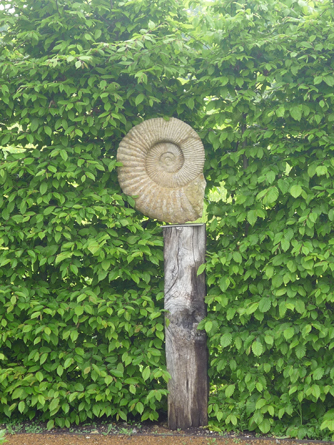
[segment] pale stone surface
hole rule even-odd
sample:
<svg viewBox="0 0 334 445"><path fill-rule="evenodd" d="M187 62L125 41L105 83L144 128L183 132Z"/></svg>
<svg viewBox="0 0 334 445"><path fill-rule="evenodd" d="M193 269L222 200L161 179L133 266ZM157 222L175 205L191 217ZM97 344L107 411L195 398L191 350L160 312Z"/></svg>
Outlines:
<svg viewBox="0 0 334 445"><path fill-rule="evenodd" d="M166 222L179 223L196 220L202 216L204 193L206 182L202 173L205 159L204 147L197 133L187 124L172 117L168 122L161 118L154 118L146 121L132 128L120 143L116 159L124 165L119 168L118 175L120 186L125 194L135 196L136 208L147 216Z"/></svg>

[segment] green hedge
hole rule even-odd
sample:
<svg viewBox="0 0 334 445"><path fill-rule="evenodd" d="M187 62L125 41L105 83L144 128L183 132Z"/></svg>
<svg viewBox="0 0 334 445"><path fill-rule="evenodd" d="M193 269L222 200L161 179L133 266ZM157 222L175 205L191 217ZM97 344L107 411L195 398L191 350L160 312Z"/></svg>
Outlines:
<svg viewBox="0 0 334 445"><path fill-rule="evenodd" d="M207 136L214 149L209 172L216 184L221 181L225 193L220 201L211 203L208 208L210 243L208 249L209 261L207 267L209 316L201 325L208 331L211 360L210 375L214 390L210 403L211 416L228 429L249 429L282 436L324 438L334 430L334 367L333 360L334 334L334 306L333 283L334 257L333 223L334 217L334 164L333 160L334 138L334 41L332 4L323 4L315 11L315 5L291 1L280 2L229 2L213 5L210 13L215 27L222 29L208 38L208 46L213 48L198 74L198 84L210 82L214 94L207 106L211 112L204 124L211 129Z"/></svg>
<svg viewBox="0 0 334 445"><path fill-rule="evenodd" d="M1 184L0 259L0 417L36 418L61 426L97 417L156 419L166 408L166 371L164 354L162 234L158 224L133 211L133 199L122 194L117 181L116 151L120 141L133 125L151 117L174 116L186 121L200 133L206 150L208 252L207 256L208 316L201 325L208 333L211 390L209 409L211 427L313 438L329 438L334 429L334 404L332 350L334 345L333 304L333 151L334 56L333 9L331 3L282 0L201 3L166 0L128 2L96 0L90 2L11 0L0 13L0 70Z"/></svg>
<svg viewBox="0 0 334 445"><path fill-rule="evenodd" d="M48 420L48 427L65 425L104 415L126 420L128 416L154 420L166 409L167 376L164 356L162 234L156 223L149 221L133 209L133 199L122 194L117 179L116 152L120 141L133 125L145 118L175 114L175 108L189 110L179 99L183 84L174 77L183 70L171 56L175 50L183 47L182 27L175 29L183 13L176 11L174 2L162 1L153 5L149 1L111 7L109 1L73 2L36 1L7 1L7 6L16 10L0 10L2 20L9 22L0 45L1 57L1 145L6 148L0 151L1 216L0 235L0 317L1 321L0 350L0 412L2 416L19 415L23 418Z"/></svg>

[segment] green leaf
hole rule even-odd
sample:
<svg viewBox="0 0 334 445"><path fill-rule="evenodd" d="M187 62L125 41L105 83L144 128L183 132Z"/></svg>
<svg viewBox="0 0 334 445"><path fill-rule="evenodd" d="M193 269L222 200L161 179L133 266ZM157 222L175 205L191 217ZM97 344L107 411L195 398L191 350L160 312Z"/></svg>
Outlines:
<svg viewBox="0 0 334 445"><path fill-rule="evenodd" d="M277 118L278 117L283 117L285 112L285 110L284 106L281 105L276 111Z"/></svg>
<svg viewBox="0 0 334 445"><path fill-rule="evenodd" d="M38 396L38 401L43 407L45 404L45 399L40 393Z"/></svg>
<svg viewBox="0 0 334 445"><path fill-rule="evenodd" d="M148 28L151 30L155 28L156 26L156 25L153 21L149 20L148 24Z"/></svg>
<svg viewBox="0 0 334 445"><path fill-rule="evenodd" d="M39 120L37 118L33 118L35 119L32 119L30 126L30 130L33 132L35 132L39 126Z"/></svg>
<svg viewBox="0 0 334 445"><path fill-rule="evenodd" d="M75 353L79 355L80 356L84 356L85 353L83 349L79 347L78 347L76 348L75 349Z"/></svg>
<svg viewBox="0 0 334 445"><path fill-rule="evenodd" d="M279 179L277 182L279 188L283 194L284 195L286 194L289 189L289 183L288 181L283 179Z"/></svg>
<svg viewBox="0 0 334 445"><path fill-rule="evenodd" d="M68 159L68 155L66 151L64 150L60 150L60 152L59 152L63 160L66 161Z"/></svg>
<svg viewBox="0 0 334 445"><path fill-rule="evenodd" d="M205 330L208 334L211 331L213 324L211 320L208 320L205 324Z"/></svg>
<svg viewBox="0 0 334 445"><path fill-rule="evenodd" d="M229 286L230 283L230 279L227 277L221 277L219 281L219 286L223 293L224 292L225 292Z"/></svg>
<svg viewBox="0 0 334 445"><path fill-rule="evenodd" d="M283 281L283 277L280 275L275 275L272 279L272 284L274 288L278 288L282 285Z"/></svg>
<svg viewBox="0 0 334 445"><path fill-rule="evenodd" d="M263 201L264 204L267 205L274 203L277 199L279 195L279 192L276 186L269 188L267 194L264 196Z"/></svg>
<svg viewBox="0 0 334 445"><path fill-rule="evenodd" d="M63 252L61 253L56 256L55 264L57 264L61 262L65 259L70 258L72 256L72 252Z"/></svg>
<svg viewBox="0 0 334 445"><path fill-rule="evenodd" d="M6 134L2 139L1 141L1 145L4 146L9 142L10 138L10 134Z"/></svg>
<svg viewBox="0 0 334 445"><path fill-rule="evenodd" d="M98 417L99 417L101 410L100 406L96 404L94 406L93 404L92 410L94 415Z"/></svg>
<svg viewBox="0 0 334 445"><path fill-rule="evenodd" d="M40 364L42 365L47 359L48 355L47 353L43 353L40 359Z"/></svg>
<svg viewBox="0 0 334 445"><path fill-rule="evenodd" d="M229 385L228 385L225 390L225 396L228 398L230 398L233 394L235 390L235 385L233 384Z"/></svg>
<svg viewBox="0 0 334 445"><path fill-rule="evenodd" d="M241 252L235 251L232 255L235 262L240 263L242 263L242 257L240 253Z"/></svg>
<svg viewBox="0 0 334 445"><path fill-rule="evenodd" d="M74 311L77 316L81 316L83 314L84 310L83 306L76 306L74 310Z"/></svg>
<svg viewBox="0 0 334 445"><path fill-rule="evenodd" d="M256 403L255 407L257 410L260 409L267 404L267 403L266 399L262 398L259 398Z"/></svg>
<svg viewBox="0 0 334 445"><path fill-rule="evenodd" d="M100 248L100 246L98 242L94 240L90 240L87 247L89 251L93 254L95 254Z"/></svg>
<svg viewBox="0 0 334 445"><path fill-rule="evenodd" d="M113 381L113 377L109 375L108 374L105 378L105 383L108 387ZM84 370L84 374L88 374L89 373L91 368L89 367Z"/></svg>
<svg viewBox="0 0 334 445"><path fill-rule="evenodd" d="M18 398L20 398L24 391L23 388L16 388L13 393L12 396L13 399Z"/></svg>
<svg viewBox="0 0 334 445"><path fill-rule="evenodd" d="M52 135L52 131L50 127L48 126L44 126L44 130L47 135L50 136Z"/></svg>
<svg viewBox="0 0 334 445"><path fill-rule="evenodd" d="M323 421L320 427L320 431L321 430L328 428L331 432L334 431L334 420L324 420L324 423Z"/></svg>
<svg viewBox="0 0 334 445"><path fill-rule="evenodd" d="M288 340L293 337L294 333L294 328L292 327L285 329L283 333L284 336L286 340Z"/></svg>
<svg viewBox="0 0 334 445"><path fill-rule="evenodd" d="M264 419L259 425L258 424L259 428L263 434L267 434L270 430L271 424L269 419Z"/></svg>
<svg viewBox="0 0 334 445"><path fill-rule="evenodd" d="M220 339L220 343L223 348L228 346L231 345L232 341L232 335L230 333L226 333L222 335Z"/></svg>
<svg viewBox="0 0 334 445"><path fill-rule="evenodd" d="M73 360L70 356L69 358L66 359L64 363L64 369L66 369L72 364Z"/></svg>
<svg viewBox="0 0 334 445"><path fill-rule="evenodd" d="M101 264L102 268L106 271L110 271L109 270L111 264L111 261L109 260L103 260Z"/></svg>
<svg viewBox="0 0 334 445"><path fill-rule="evenodd" d="M197 272L197 276L201 275L204 271L206 267L206 264L201 264L198 269Z"/></svg>
<svg viewBox="0 0 334 445"><path fill-rule="evenodd" d="M43 379L43 375L42 372L37 372L35 376L36 376L36 378L40 383Z"/></svg>
<svg viewBox="0 0 334 445"><path fill-rule="evenodd" d="M70 270L76 275L78 275L78 270L77 266L76 266L73 264L70 265Z"/></svg>
<svg viewBox="0 0 334 445"><path fill-rule="evenodd" d="M246 310L246 312L248 315L252 314L258 309L259 303L258 302L250 304Z"/></svg>
<svg viewBox="0 0 334 445"><path fill-rule="evenodd" d="M268 182L270 183L274 182L276 175L274 171L268 171L270 172L266 173L266 177ZM278 194L278 189L277 192ZM270 188L269 190L271 190Z"/></svg>
<svg viewBox="0 0 334 445"><path fill-rule="evenodd" d="M302 192L303 191L301 186L299 185L293 185L290 189L289 191L291 195L295 198L297 198Z"/></svg>
<svg viewBox="0 0 334 445"><path fill-rule="evenodd" d="M311 388L311 393L317 400L320 397L321 393L320 387L317 385L312 385Z"/></svg>
<svg viewBox="0 0 334 445"><path fill-rule="evenodd" d="M283 238L281 242L281 247L284 252L285 252L289 249L290 245L290 243L287 239Z"/></svg>
<svg viewBox="0 0 334 445"><path fill-rule="evenodd" d="M300 121L302 116L302 106L300 105L296 105L298 106L295 106L290 109L290 113L293 118L298 121Z"/></svg>
<svg viewBox="0 0 334 445"><path fill-rule="evenodd" d="M186 100L186 104L191 110L193 109L195 104L194 102L194 98L192 97L191 97Z"/></svg>
<svg viewBox="0 0 334 445"><path fill-rule="evenodd" d="M297 270L297 266L295 262L291 260L287 262L287 267L290 271L291 272L295 272Z"/></svg>
<svg viewBox="0 0 334 445"><path fill-rule="evenodd" d="M149 378L151 373L150 368L148 365L142 372L142 376L145 382L148 378Z"/></svg>
<svg viewBox="0 0 334 445"><path fill-rule="evenodd" d="M305 311L305 305L303 301L301 300L297 300L295 303L295 307L297 312L301 314L303 314Z"/></svg>
<svg viewBox="0 0 334 445"><path fill-rule="evenodd" d="M317 176L326 175L328 171L326 166L321 165L317 167L316 168L316 172Z"/></svg>
<svg viewBox="0 0 334 445"><path fill-rule="evenodd" d="M137 402L136 405L136 409L138 413L142 414L144 410L144 406L141 402Z"/></svg>
<svg viewBox="0 0 334 445"><path fill-rule="evenodd" d="M266 312L270 309L271 305L271 300L269 298L265 297L264 297L260 300L259 305L258 307L260 311L261 312L263 313Z"/></svg>
<svg viewBox="0 0 334 445"><path fill-rule="evenodd" d="M50 430L54 428L54 419L52 419L48 421L47 424L47 430Z"/></svg>
<svg viewBox="0 0 334 445"><path fill-rule="evenodd" d="M53 411L59 407L59 399L57 398L53 398L55 399L52 399L50 404L49 406L49 410L52 411Z"/></svg>
<svg viewBox="0 0 334 445"><path fill-rule="evenodd" d="M263 344L262 346L261 342L256 340L252 344L252 350L255 356L260 356L263 352Z"/></svg>
<svg viewBox="0 0 334 445"><path fill-rule="evenodd" d="M331 87L334 86L334 76L328 75L327 75L323 77L323 81L329 86Z"/></svg>
<svg viewBox="0 0 334 445"><path fill-rule="evenodd" d="M247 212L247 220L252 226L256 223L257 219L257 214L256 210L251 210Z"/></svg>
<svg viewBox="0 0 334 445"><path fill-rule="evenodd" d="M18 407L18 411L19 409L20 413L24 413L23 412L25 409L25 403L24 401L20 401Z"/></svg>
<svg viewBox="0 0 334 445"><path fill-rule="evenodd" d="M265 269L265 273L266 275L269 279L272 278L273 275L275 270L274 267L270 266L267 266Z"/></svg>
<svg viewBox="0 0 334 445"><path fill-rule="evenodd" d="M274 338L272 336L268 335L267 334L264 338L264 339L267 344L272 346L274 343Z"/></svg>
<svg viewBox="0 0 334 445"><path fill-rule="evenodd" d="M40 192L42 195L46 193L48 186L46 182L43 182L40 186Z"/></svg>
<svg viewBox="0 0 334 445"><path fill-rule="evenodd" d="M313 379L315 380L319 380L323 377L324 373L324 369L322 368L318 368L314 371L313 372Z"/></svg>
<svg viewBox="0 0 334 445"><path fill-rule="evenodd" d="M135 105L137 106L143 101L145 97L144 94L140 93L136 98L135 101Z"/></svg>

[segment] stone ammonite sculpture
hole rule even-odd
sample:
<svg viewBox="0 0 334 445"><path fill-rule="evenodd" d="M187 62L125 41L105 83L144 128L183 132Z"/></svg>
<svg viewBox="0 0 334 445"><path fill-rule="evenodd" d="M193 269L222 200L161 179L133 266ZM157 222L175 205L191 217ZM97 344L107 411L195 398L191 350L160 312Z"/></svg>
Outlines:
<svg viewBox="0 0 334 445"><path fill-rule="evenodd" d="M117 154L117 159L124 165L119 168L118 175L120 186L125 194L135 196L136 208L147 216L166 222L175 223L182 223L195 220L202 216L204 192L206 183L202 173L205 159L204 147L197 133L187 124L175 118L166 121L162 118L154 118L143 122L131 129L121 142Z"/></svg>

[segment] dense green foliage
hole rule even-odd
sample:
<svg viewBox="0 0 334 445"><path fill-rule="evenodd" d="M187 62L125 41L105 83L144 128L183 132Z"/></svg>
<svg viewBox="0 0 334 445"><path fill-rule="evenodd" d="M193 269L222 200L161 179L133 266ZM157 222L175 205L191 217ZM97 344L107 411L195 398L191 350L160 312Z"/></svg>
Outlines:
<svg viewBox="0 0 334 445"><path fill-rule="evenodd" d="M202 35L207 38L210 48L198 74L198 83L211 86L212 96L207 108L212 112L204 124L210 129L208 138L214 149L209 172L215 183L223 180L226 197L208 207L211 239L207 269L209 317L204 324L210 336L211 379L217 386L210 408L219 421L225 422L228 428L248 429L302 437L321 437L321 430L334 431L334 368L333 364L334 312L333 277L334 264L333 227L334 213L333 188L334 166L333 155L334 143L334 41L332 5L323 5L317 10L303 2L253 2L242 5L230 2L216 3L210 15L214 32Z"/></svg>
<svg viewBox="0 0 334 445"><path fill-rule="evenodd" d="M216 201L208 202L207 318L202 324L209 337L211 393L209 407L211 422L223 429L245 429L304 437L326 437L334 428L334 368L330 360L334 343L332 276L334 267L334 249L331 237L334 217L333 198L334 46L332 3L283 0L209 2L207 7L190 6L187 12L178 0L128 1L11 0L0 14L0 28L6 23L0 47L0 146L0 213L0 416L39 417L60 426L103 415L124 419L140 415L141 419L156 419L166 405L166 374L163 344L163 273L162 236L158 224L133 211L133 199L122 194L117 181L116 150L121 139L133 125L152 117L175 116L189 123L199 132L205 144L208 197L213 190ZM16 154L7 147L23 148Z"/></svg>
<svg viewBox="0 0 334 445"><path fill-rule="evenodd" d="M182 86L176 78L183 68L173 66L172 54L184 45L176 26L183 13L176 12L174 2L163 1L160 6L147 1L111 8L109 1L73 2L35 1L7 2L16 11L1 11L9 25L1 46L1 146L26 148L25 152L0 151L1 211L0 240L0 309L1 325L0 412L8 416L17 412L30 419L41 412L41 418L61 426L102 415L125 419L128 414L141 415L141 419L157 419L159 409L165 409L166 397L163 319L162 234L157 224L144 219L130 206L135 201L122 195L117 180L116 150L122 137L143 118L174 114Z"/></svg>

